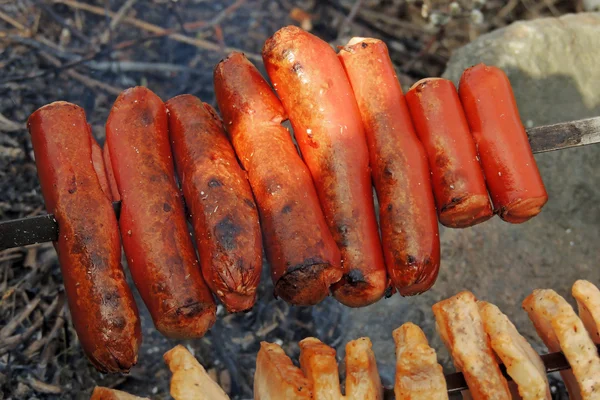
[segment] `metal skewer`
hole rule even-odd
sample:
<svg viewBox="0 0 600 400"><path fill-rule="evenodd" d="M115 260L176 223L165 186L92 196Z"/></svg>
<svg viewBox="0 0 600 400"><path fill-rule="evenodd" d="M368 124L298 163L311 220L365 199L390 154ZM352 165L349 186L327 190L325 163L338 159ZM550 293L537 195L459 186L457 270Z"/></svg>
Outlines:
<svg viewBox="0 0 600 400"><path fill-rule="evenodd" d="M539 153L587 145L596 143L600 143L600 117L593 118L531 128L527 132L533 153ZM53 215L38 216L0 222L0 251L4 249L51 241L55 241L58 237L58 225ZM118 217L120 209L120 203L116 202L112 204Z"/></svg>

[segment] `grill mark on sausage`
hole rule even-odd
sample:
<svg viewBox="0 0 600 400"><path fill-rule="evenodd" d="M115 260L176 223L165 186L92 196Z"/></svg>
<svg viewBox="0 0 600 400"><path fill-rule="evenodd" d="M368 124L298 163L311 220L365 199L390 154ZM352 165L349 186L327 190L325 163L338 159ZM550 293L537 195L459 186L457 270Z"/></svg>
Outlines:
<svg viewBox="0 0 600 400"><path fill-rule="evenodd" d="M236 240L241 232L241 228L232 220L230 216L226 216L218 222L215 228L215 236L221 245L227 250L231 250L235 249L237 245Z"/></svg>
<svg viewBox="0 0 600 400"><path fill-rule="evenodd" d="M351 285L356 286L360 284L364 284L368 282L366 280L364 276L364 275L360 269L352 269L345 275L347 282Z"/></svg>
<svg viewBox="0 0 600 400"><path fill-rule="evenodd" d="M222 187L223 185L223 183L218 179L214 177L213 178L212 177L208 183L208 186L211 187Z"/></svg>

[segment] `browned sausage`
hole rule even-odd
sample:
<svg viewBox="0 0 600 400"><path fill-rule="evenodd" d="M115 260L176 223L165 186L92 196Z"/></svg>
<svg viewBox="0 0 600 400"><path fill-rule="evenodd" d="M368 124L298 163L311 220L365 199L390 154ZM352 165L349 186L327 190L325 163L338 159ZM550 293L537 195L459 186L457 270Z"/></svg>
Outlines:
<svg viewBox="0 0 600 400"><path fill-rule="evenodd" d="M309 172L299 155L289 133L280 123L286 118L282 105L258 71L241 53L233 53L217 65L214 75L216 97L238 156L249 176L250 183L259 207L266 252L270 265L276 295L293 304L302 305L312 305L321 301L329 294L331 285L341 279L340 253L327 225Z"/></svg>
<svg viewBox="0 0 600 400"><path fill-rule="evenodd" d="M521 121L511 86L506 74L499 68L479 64L466 70L462 75L459 86L459 95L478 149L488 188L491 195L495 210L503 220L513 223L522 223L538 214L549 199L530 147L527 135Z"/></svg>
<svg viewBox="0 0 600 400"><path fill-rule="evenodd" d="M125 252L133 279L149 311L158 330L166 336L173 338L190 338L201 337L214 324L216 309L214 299L202 277L186 222L183 205L175 179L168 134L168 125L166 107L159 97L146 88L136 87L125 91L115 101L106 125L106 136L112 165L121 199L120 227Z"/></svg>
<svg viewBox="0 0 600 400"><path fill-rule="evenodd" d="M474 141L468 126L455 86L451 81L440 78L429 78L417 82L405 95L416 131L427 153L432 176L433 189L437 205L440 222L446 226L454 228L463 228L480 223L492 217L493 213Z"/></svg>
<svg viewBox="0 0 600 400"><path fill-rule="evenodd" d="M103 191L94 167L92 152L92 138L83 109L73 104L62 102L55 102L39 109L30 116L28 122L42 190L48 212L54 214L59 227L59 237L55 245L58 255L72 319L83 349L96 368L103 372L127 372L137 361L137 353L142 338L138 311L121 266L121 246L117 221L109 200Z"/></svg>
<svg viewBox="0 0 600 400"><path fill-rule="evenodd" d="M263 51L263 59L268 73L294 128L294 133L305 161L312 175L326 220L333 236L341 251L344 277L334 288L334 296L345 305L356 307L369 305L380 299L388 286L388 281L375 217L367 146L359 111L349 82L335 52L326 42L297 27L289 26L278 31L266 42Z"/></svg>
<svg viewBox="0 0 600 400"><path fill-rule="evenodd" d="M385 43L376 39L355 38L339 52L339 56L349 77L359 108L369 145L372 174L378 198L383 248L388 273L394 285L403 296L422 293L433 285L438 274L440 262L440 246L437 220L426 153L415 133L404 97Z"/></svg>
<svg viewBox="0 0 600 400"><path fill-rule="evenodd" d="M192 95L180 95L166 102L169 113L169 127L173 153L184 196L191 215L204 278L211 289L231 313L250 309L254 304L262 267L262 251L261 234L257 210L248 181L236 158L235 153L224 132L221 121L212 108Z"/></svg>

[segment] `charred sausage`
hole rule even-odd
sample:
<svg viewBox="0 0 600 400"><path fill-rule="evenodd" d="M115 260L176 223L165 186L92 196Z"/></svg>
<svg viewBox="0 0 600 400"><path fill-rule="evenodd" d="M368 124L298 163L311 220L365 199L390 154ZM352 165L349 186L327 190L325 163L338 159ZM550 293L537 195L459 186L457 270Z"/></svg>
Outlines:
<svg viewBox="0 0 600 400"><path fill-rule="evenodd" d="M455 86L451 81L440 78L428 78L418 82L405 94L411 116L417 133L426 151L432 176L433 190L440 222L447 227L462 228L477 224L492 217L493 213L474 141L469 129Z"/></svg>
<svg viewBox="0 0 600 400"><path fill-rule="evenodd" d="M138 348L141 342L141 330L138 310L126 281L121 264L121 246L117 221L109 200L103 191L93 162L92 137L82 108L66 102L55 102L39 109L29 117L28 126L31 137L43 195L48 213L54 214L59 227L58 241L54 243L57 251L73 323L84 351L97 369L103 372L127 372L137 361Z"/></svg>
<svg viewBox="0 0 600 400"><path fill-rule="evenodd" d="M279 30L265 43L262 56L268 73L289 117L304 160L312 175L324 214L332 234L341 252L344 276L340 282L334 286L334 296L345 305L355 307L365 306L375 302L383 296L388 283L374 210L367 145L358 108L349 82L334 50L325 42L300 28L289 26Z"/></svg>
<svg viewBox="0 0 600 400"><path fill-rule="evenodd" d="M459 94L466 116L477 146L487 184L495 210L503 220L513 223L522 223L538 214L548 199L547 193L531 150L527 135L521 121L512 89L506 74L500 68L479 64L466 70L462 75L459 86Z"/></svg>
<svg viewBox="0 0 600 400"><path fill-rule="evenodd" d="M214 74L215 89L217 101L238 156L246 171L259 208L266 252L270 265L276 295L293 304L300 305L312 305L321 301L329 294L331 285L341 279L340 253L326 223L309 171L302 161L288 131L280 123L287 118L282 105L257 69L240 53L233 53L217 65Z"/></svg>
<svg viewBox="0 0 600 400"><path fill-rule="evenodd" d="M369 148L371 169L379 203L380 223L384 255L388 273L394 285L402 295L414 295L425 291L433 285L437 277L440 263L440 246L437 220L426 154L415 133L401 87L395 73L385 43L376 39L354 38L338 53L350 80L358 105L366 133Z"/></svg>
<svg viewBox="0 0 600 400"><path fill-rule="evenodd" d="M106 136L113 170L121 199L120 227L125 252L132 276L158 330L166 336L173 338L190 338L201 337L214 324L216 307L213 297L202 277L186 222L183 205L175 179L168 134L168 125L166 107L159 97L146 88L136 87L124 91L117 99L111 110L106 126Z"/></svg>
<svg viewBox="0 0 600 400"><path fill-rule="evenodd" d="M246 177L237 160L233 149L223 129L221 120L211 107L192 95L180 95L166 102L169 113L169 130L176 167L191 218L200 257L202 273L208 285L230 312L249 310L254 304L262 267L262 251L261 234L258 215L251 190Z"/></svg>

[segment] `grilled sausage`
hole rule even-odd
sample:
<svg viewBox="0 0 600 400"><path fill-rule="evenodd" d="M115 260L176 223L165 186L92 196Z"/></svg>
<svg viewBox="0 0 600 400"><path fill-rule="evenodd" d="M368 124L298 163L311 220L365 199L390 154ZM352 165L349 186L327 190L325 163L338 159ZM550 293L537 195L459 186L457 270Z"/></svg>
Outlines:
<svg viewBox="0 0 600 400"><path fill-rule="evenodd" d="M288 115L305 162L312 175L324 214L332 234L341 252L344 276L340 282L334 286L334 296L345 305L353 307L365 306L375 302L383 296L388 283L374 211L367 146L358 108L344 70L333 49L324 41L294 26L289 26L278 31L266 42L263 51L263 59L268 73Z"/></svg>
<svg viewBox="0 0 600 400"><path fill-rule="evenodd" d="M262 267L262 251L261 234L257 211L248 181L236 158L235 153L223 129L221 121L212 108L192 95L180 95L166 102L169 113L169 131L178 174L191 217L200 256L201 267L204 279L229 312L237 312L250 309L254 304Z"/></svg>
<svg viewBox="0 0 600 400"><path fill-rule="evenodd" d="M105 143L102 152L106 174L111 194L112 201L120 201L120 196L114 175L111 161L110 157L110 153L106 141Z"/></svg>
<svg viewBox="0 0 600 400"><path fill-rule="evenodd" d="M426 151L432 176L433 190L440 222L447 227L462 228L477 224L492 217L493 213L474 141L469 129L455 86L451 81L440 78L428 78L418 82L407 92L406 99L415 129Z"/></svg>
<svg viewBox="0 0 600 400"><path fill-rule="evenodd" d="M414 131L404 96L384 42L376 39L353 38L339 54L353 88L367 136L372 173L379 203L380 222L384 255L389 276L401 295L414 295L425 291L433 285L437 277L440 263L440 246L437 220L426 154Z"/></svg>
<svg viewBox="0 0 600 400"><path fill-rule="evenodd" d="M202 336L215 322L216 304L202 277L186 222L183 205L175 180L168 135L168 125L166 107L159 97L146 88L136 87L125 91L115 101L106 125L106 136L112 165L121 199L120 227L125 252L134 281L149 311L158 330L166 336L173 338L194 338Z"/></svg>
<svg viewBox="0 0 600 400"><path fill-rule="evenodd" d="M459 95L480 156L485 177L495 210L503 220L513 223L522 223L538 214L549 199L531 150L525 130L521 122L513 92L507 76L500 68L479 64L466 70L462 75L459 86Z"/></svg>
<svg viewBox="0 0 600 400"><path fill-rule="evenodd" d="M138 311L121 266L121 246L117 221L109 200L103 192L92 161L92 138L83 109L73 104L62 102L55 102L39 109L29 117L28 126L30 132L43 195L48 213L53 213L59 227L58 241L54 243L58 255L72 319L83 349L95 367L102 372L127 372L137 361L138 348L141 342L141 330Z"/></svg>
<svg viewBox="0 0 600 400"><path fill-rule="evenodd" d="M270 264L276 295L293 304L300 305L312 305L321 301L329 294L331 285L341 279L340 253L326 223L309 171L302 161L293 143L289 133L280 123L286 118L282 105L258 71L241 53L233 53L217 65L214 75L216 97L238 156L248 174L251 186L258 204L266 252Z"/></svg>

